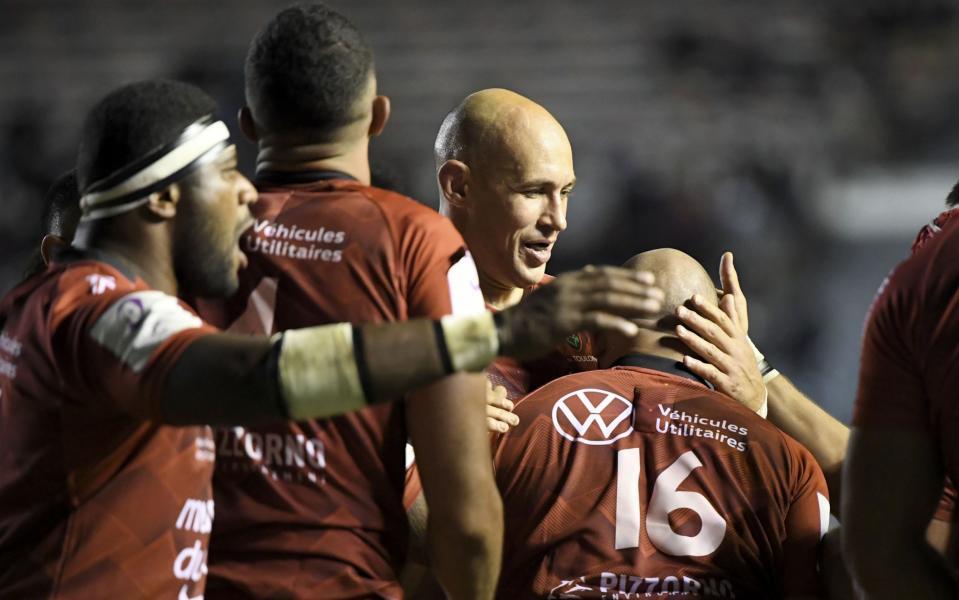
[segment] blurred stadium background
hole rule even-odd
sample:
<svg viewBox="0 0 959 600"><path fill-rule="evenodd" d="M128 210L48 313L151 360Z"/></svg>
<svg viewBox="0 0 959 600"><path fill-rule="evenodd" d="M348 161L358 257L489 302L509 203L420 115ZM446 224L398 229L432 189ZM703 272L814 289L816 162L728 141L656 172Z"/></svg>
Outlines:
<svg viewBox="0 0 959 600"><path fill-rule="evenodd" d="M690 252L715 272L722 250L733 249L750 305L752 335L772 363L840 419L848 420L854 393L862 320L875 290L889 269L905 255L916 230L938 213L959 172L959 7L950 1L892 0L869 2L672 0L668 2L544 0L513 2L332 0L366 35L376 51L380 91L392 97L394 114L386 133L374 143L374 164L382 179L423 202L437 206L431 144L442 117L467 93L486 87L509 87L545 105L565 125L573 144L579 183L569 206L569 229L561 237L549 271L556 273L588 263L616 263L643 249L669 245ZM225 121L238 133L233 116L242 102L242 63L251 35L287 1L0 0L0 253L0 291L17 282L28 253L37 243L42 194L54 177L72 166L82 116L101 95L119 84L143 78L170 77L197 83L219 100ZM246 174L251 174L253 147L239 142Z"/></svg>

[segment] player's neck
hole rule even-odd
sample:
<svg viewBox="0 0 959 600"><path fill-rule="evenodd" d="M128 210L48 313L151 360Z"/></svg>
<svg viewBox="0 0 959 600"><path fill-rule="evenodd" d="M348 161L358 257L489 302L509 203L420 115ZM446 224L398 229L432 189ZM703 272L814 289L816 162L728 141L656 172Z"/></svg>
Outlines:
<svg viewBox="0 0 959 600"><path fill-rule="evenodd" d="M613 354L608 354L602 358L602 366L607 367L625 355L638 354L661 357L679 362L683 362L683 356L693 354L676 336L651 330L641 330L629 346Z"/></svg>
<svg viewBox="0 0 959 600"><path fill-rule="evenodd" d="M256 172L269 171L291 172L314 171L334 171L347 174L366 185L370 184L370 169L368 155L368 138L348 142L296 143L289 143L279 139L264 138L260 141L256 168Z"/></svg>
<svg viewBox="0 0 959 600"><path fill-rule="evenodd" d="M480 286L486 305L496 310L503 310L519 303L525 295L525 289L509 286L505 286L494 281L487 277L481 272L479 275Z"/></svg>
<svg viewBox="0 0 959 600"><path fill-rule="evenodd" d="M153 289L172 295L177 295L178 289L172 258L172 248L169 240L151 231L141 231L134 233L120 233L129 230L115 226L108 236L99 231L97 225L87 226L81 225L76 234L73 244L77 249L94 251L107 254L121 263L125 270L142 279Z"/></svg>

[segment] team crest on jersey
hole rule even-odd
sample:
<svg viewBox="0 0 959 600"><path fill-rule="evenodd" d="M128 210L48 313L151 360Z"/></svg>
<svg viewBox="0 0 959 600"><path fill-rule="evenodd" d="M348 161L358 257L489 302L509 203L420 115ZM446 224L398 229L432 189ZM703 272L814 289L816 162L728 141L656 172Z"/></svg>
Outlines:
<svg viewBox="0 0 959 600"><path fill-rule="evenodd" d="M86 277L86 279L90 285L90 293L93 295L101 295L108 291L116 289L116 280L113 276L96 274L91 274Z"/></svg>
<svg viewBox="0 0 959 600"><path fill-rule="evenodd" d="M589 445L608 445L628 435L633 431L633 405L631 401L613 392L592 388L586 388L566 394L554 403L552 414L552 420L557 433L572 441Z"/></svg>
<svg viewBox="0 0 959 600"><path fill-rule="evenodd" d="M582 346L582 342L580 336L577 334L572 334L566 338L567 343L575 350L579 351Z"/></svg>

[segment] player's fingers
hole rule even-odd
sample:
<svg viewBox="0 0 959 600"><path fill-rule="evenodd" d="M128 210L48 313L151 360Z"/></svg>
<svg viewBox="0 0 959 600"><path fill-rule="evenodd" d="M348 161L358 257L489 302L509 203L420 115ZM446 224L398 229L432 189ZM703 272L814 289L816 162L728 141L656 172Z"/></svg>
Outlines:
<svg viewBox="0 0 959 600"><path fill-rule="evenodd" d="M509 431L510 425L504 422L494 419L490 417L487 417L487 423L488 431L494 433L505 433Z"/></svg>
<svg viewBox="0 0 959 600"><path fill-rule="evenodd" d="M583 282L585 292L594 294L611 293L618 293L630 295L642 298L646 298L663 301L665 297L663 291L654 285L640 282L631 277L616 275L609 275L596 278Z"/></svg>
<svg viewBox="0 0 959 600"><path fill-rule="evenodd" d="M723 286L724 292L732 295L736 298L737 310L739 317L739 324L743 331L748 333L748 309L746 299L741 287L737 272L734 263L734 258L733 253L728 251L723 254L720 267L720 276Z"/></svg>
<svg viewBox="0 0 959 600"><path fill-rule="evenodd" d="M598 311L591 311L584 314L581 320L580 326L574 329L581 330L588 330L596 332L609 332L618 333L627 337L633 337L637 335L639 331L639 327L631 321L616 315Z"/></svg>
<svg viewBox="0 0 959 600"><path fill-rule="evenodd" d="M510 426L516 426L519 422L519 417L513 413L493 406L487 405L487 417L506 424Z"/></svg>
<svg viewBox="0 0 959 600"><path fill-rule="evenodd" d="M732 344L730 335L720 326L695 311L684 306L677 307L675 314L687 328L702 338L726 352L730 352Z"/></svg>
<svg viewBox="0 0 959 600"><path fill-rule="evenodd" d="M722 328L727 335L734 337L740 332L730 317L718 306L706 302L704 297L698 294L694 294L689 302L694 310L700 313L700 315L706 318Z"/></svg>
<svg viewBox="0 0 959 600"><path fill-rule="evenodd" d="M721 296L719 304L722 311L727 315L734 326L741 330L741 326L735 296L729 294Z"/></svg>
<svg viewBox="0 0 959 600"><path fill-rule="evenodd" d="M729 374L735 367L735 361L727 354L721 350L715 345L681 325L676 326L676 332L678 336L691 350L704 358L719 370L725 374Z"/></svg>
<svg viewBox="0 0 959 600"><path fill-rule="evenodd" d="M683 358L683 363L686 368L711 384L719 391L725 393L729 383L729 378L720 371L714 366L686 354Z"/></svg>
<svg viewBox="0 0 959 600"><path fill-rule="evenodd" d="M655 277L650 271L639 271L621 267L588 265L579 272L588 279L605 278L621 278L634 281L646 285L655 285Z"/></svg>
<svg viewBox="0 0 959 600"><path fill-rule="evenodd" d="M640 296L631 294L615 292L594 292L587 297L585 309L589 311L601 311L625 317L635 317L646 318L658 315L662 308L662 301L645 295Z"/></svg>
<svg viewBox="0 0 959 600"><path fill-rule="evenodd" d="M487 396L487 406L496 407L510 412L514 407L514 403L505 397L505 389L503 389L503 395Z"/></svg>

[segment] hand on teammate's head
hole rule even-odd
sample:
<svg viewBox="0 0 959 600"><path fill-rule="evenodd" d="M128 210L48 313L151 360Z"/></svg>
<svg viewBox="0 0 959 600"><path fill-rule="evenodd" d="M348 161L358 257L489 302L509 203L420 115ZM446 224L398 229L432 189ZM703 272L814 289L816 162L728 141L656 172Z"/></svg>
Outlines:
<svg viewBox="0 0 959 600"><path fill-rule="evenodd" d="M691 354L684 356L683 361L687 368L710 383L719 391L733 398L752 410L758 411L766 399L766 391L753 348L746 334L742 319L746 319L745 298L742 294L732 263L732 255L728 252L723 258L722 276L725 293L717 306L705 301L701 296L695 295L687 302L676 309L676 317L683 323L676 326L676 335L691 349Z"/></svg>
<svg viewBox="0 0 959 600"><path fill-rule="evenodd" d="M536 290L523 302L500 313L500 335L503 354L521 358L541 356L567 336L580 331L615 332L627 336L634 336L639 328L632 320L652 318L659 314L663 305L663 292L655 284L655 278L651 273L624 268L607 266L588 266L581 270L561 275L554 281Z"/></svg>

